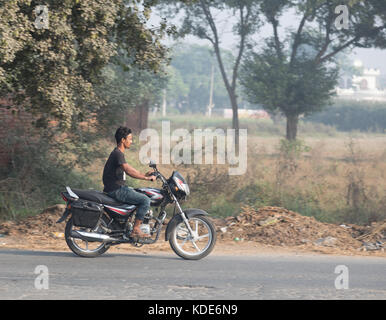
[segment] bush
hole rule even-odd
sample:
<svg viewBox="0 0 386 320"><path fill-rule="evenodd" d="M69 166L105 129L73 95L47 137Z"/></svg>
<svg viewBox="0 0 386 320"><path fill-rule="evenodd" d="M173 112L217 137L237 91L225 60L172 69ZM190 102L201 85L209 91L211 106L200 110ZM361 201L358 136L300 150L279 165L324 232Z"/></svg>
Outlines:
<svg viewBox="0 0 386 320"><path fill-rule="evenodd" d="M234 194L233 201L234 201L243 205L253 205L259 207L268 205L272 205L273 199L273 192L272 187L267 182L261 181L263 182L258 182L247 186L240 189Z"/></svg>
<svg viewBox="0 0 386 320"><path fill-rule="evenodd" d="M96 186L88 177L86 173L79 173L74 170L74 161L71 161L71 154L66 154L67 160L58 153L58 149L54 148L52 138L44 135L37 137L30 137L24 133L19 132L8 136L6 143L12 155L12 160L8 166L0 168L0 219L17 219L27 215L32 215L45 208L63 201L60 195L66 185L70 185L75 188L89 188Z"/></svg>
<svg viewBox="0 0 386 320"><path fill-rule="evenodd" d="M350 101L340 102L327 108L323 111L307 117L303 119L307 122L321 123L330 126L334 126L340 131L347 131L358 130L364 132L370 131L371 132L377 132L386 133L386 103L377 103Z"/></svg>
<svg viewBox="0 0 386 320"><path fill-rule="evenodd" d="M211 216L218 217L225 217L237 215L240 211L241 209L241 205L232 201L227 200L225 196L218 196L214 201L211 206L207 209L209 212Z"/></svg>

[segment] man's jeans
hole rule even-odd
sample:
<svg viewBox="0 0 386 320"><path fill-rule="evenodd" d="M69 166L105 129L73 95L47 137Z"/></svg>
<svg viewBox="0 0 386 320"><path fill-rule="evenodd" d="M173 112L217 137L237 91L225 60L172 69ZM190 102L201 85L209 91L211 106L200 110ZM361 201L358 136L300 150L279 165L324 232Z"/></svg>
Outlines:
<svg viewBox="0 0 386 320"><path fill-rule="evenodd" d="M107 193L107 195L117 200L117 201L129 204L136 205L137 209L136 218L140 220L143 220L146 213L150 207L150 198L145 195L134 190L133 188L125 186L121 186L120 188L111 192Z"/></svg>

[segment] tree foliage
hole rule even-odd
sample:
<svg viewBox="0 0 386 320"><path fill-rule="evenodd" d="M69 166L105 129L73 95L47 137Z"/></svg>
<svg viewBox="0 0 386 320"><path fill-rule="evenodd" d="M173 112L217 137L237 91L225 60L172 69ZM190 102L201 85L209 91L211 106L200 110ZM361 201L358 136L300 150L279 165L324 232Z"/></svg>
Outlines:
<svg viewBox="0 0 386 320"><path fill-rule="evenodd" d="M155 1L115 0L71 0L55 1L11 0L0 2L0 15L2 19L0 23L0 96L8 94L12 96L14 103L41 117L38 124L45 126L49 118L55 118L63 128L70 128L75 117L79 121L85 118L87 114L96 111L101 104L100 98L95 92L95 85L101 83L101 70L121 49L130 59L130 63L144 69L157 71L167 52L160 42L160 36L166 31L164 23L158 30L148 28L146 24L149 14L150 6ZM48 9L48 28L36 28L37 17L35 9L38 5L46 5ZM114 63L121 63L118 56Z"/></svg>
<svg viewBox="0 0 386 320"><path fill-rule="evenodd" d="M171 56L170 71L170 80L167 92L168 103L171 104L183 113L188 112L198 112L205 113L209 102L212 69L213 67L214 79L213 102L216 107L223 108L229 106L229 100L219 69L216 59L210 47L206 46L182 44L174 48ZM233 57L231 51L223 51L225 66L229 66Z"/></svg>
<svg viewBox="0 0 386 320"><path fill-rule="evenodd" d="M150 104L158 104L161 99L161 90L167 86L167 76L164 71L156 73L136 67L132 67L127 69L115 64L110 64L102 70L102 74L104 81L97 89L99 95L104 102L104 107L97 111L97 118L102 131L111 134L112 127L115 133L116 127L124 123L124 118L128 112L146 101ZM121 56L122 61L126 61Z"/></svg>
<svg viewBox="0 0 386 320"><path fill-rule="evenodd" d="M245 61L242 70L241 83L250 102L263 105L266 110L274 114L279 112L288 118L292 116L305 115L322 110L326 103L333 94L333 90L336 84L338 73L338 69L334 66L330 66L326 64L316 64L311 61L305 56L297 58L291 66L287 61L279 59L271 46L268 46L259 53L251 53Z"/></svg>

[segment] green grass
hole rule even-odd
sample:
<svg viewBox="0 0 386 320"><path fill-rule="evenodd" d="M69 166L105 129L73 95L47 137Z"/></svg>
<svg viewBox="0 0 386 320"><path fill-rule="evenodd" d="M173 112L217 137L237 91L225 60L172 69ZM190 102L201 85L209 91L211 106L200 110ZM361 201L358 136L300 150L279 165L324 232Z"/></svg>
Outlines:
<svg viewBox="0 0 386 320"><path fill-rule="evenodd" d="M232 128L232 119L227 119L219 116L207 117L201 114L194 114L190 115L170 115L165 117L157 116L150 117L148 127L161 131L161 125L162 121L170 121L172 131L178 128L183 128L191 131L198 128L203 129L208 128L215 129L219 128L225 131ZM275 123L272 119L239 118L239 123L240 129L247 129L248 135L256 135L262 137L281 137L285 136L286 124L284 117ZM300 119L299 126L299 136L328 137L341 135L334 127L324 125L319 123L304 122Z"/></svg>

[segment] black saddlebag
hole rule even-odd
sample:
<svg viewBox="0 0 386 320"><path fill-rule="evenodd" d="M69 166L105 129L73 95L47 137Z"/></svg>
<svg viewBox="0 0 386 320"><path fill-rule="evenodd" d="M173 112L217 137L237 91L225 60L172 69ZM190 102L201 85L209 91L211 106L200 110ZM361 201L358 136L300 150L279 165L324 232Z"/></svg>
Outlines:
<svg viewBox="0 0 386 320"><path fill-rule="evenodd" d="M73 220L73 224L78 227L91 228L95 228L99 219L103 212L102 205L93 202L80 199L71 203L71 211Z"/></svg>

